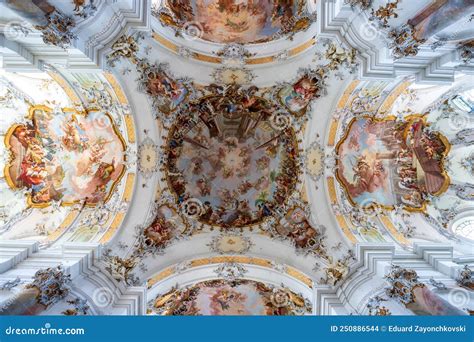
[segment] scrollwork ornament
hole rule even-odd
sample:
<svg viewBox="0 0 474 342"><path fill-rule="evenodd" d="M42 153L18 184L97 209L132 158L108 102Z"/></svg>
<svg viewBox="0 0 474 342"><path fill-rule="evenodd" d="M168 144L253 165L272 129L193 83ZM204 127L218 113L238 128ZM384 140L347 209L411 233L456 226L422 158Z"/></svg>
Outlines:
<svg viewBox="0 0 474 342"><path fill-rule="evenodd" d="M384 277L391 286L386 289L386 293L389 297L394 299L399 302L406 305L415 302L415 297L412 291L417 287L422 287L425 285L421 283L415 270L402 268L401 266L396 265L392 265L390 270L388 274Z"/></svg>
<svg viewBox="0 0 474 342"><path fill-rule="evenodd" d="M272 113L270 121L270 125L276 130L281 131L287 129L287 128L292 126L292 122L293 122L292 118L288 113L281 111L280 111Z"/></svg>
<svg viewBox="0 0 474 342"><path fill-rule="evenodd" d="M57 46L64 49L69 48L77 38L76 34L71 31L76 25L76 24L73 18L66 15L56 9L47 15L47 25L38 25L34 27L38 30L41 31L43 40L46 44L51 45Z"/></svg>
<svg viewBox="0 0 474 342"><path fill-rule="evenodd" d="M368 312L370 316L386 316L391 315L391 313L389 309L381 304L383 302L388 300L378 295L377 296L371 297L368 302L367 304Z"/></svg>
<svg viewBox="0 0 474 342"><path fill-rule="evenodd" d="M456 282L461 286L471 289L474 289L474 281L473 272L470 267L469 265L464 265L464 266L460 271L458 277L456 278Z"/></svg>
<svg viewBox="0 0 474 342"><path fill-rule="evenodd" d="M462 60L464 64L470 64L474 57L474 40L468 40L470 41L460 43L458 47L459 52L461 59Z"/></svg>
<svg viewBox="0 0 474 342"><path fill-rule="evenodd" d="M474 185L468 184L461 184L463 185L455 184L451 184L450 186L455 192L457 197L463 200L470 201L474 201Z"/></svg>
<svg viewBox="0 0 474 342"><path fill-rule="evenodd" d="M215 54L222 58L224 64L235 64L242 65L245 63L245 59L256 55L252 53L242 44L235 43L231 43L226 45L219 50Z"/></svg>
<svg viewBox="0 0 474 342"><path fill-rule="evenodd" d="M36 289L38 292L36 299L37 303L41 304L47 307L58 302L69 294L70 290L69 284L71 280L71 276L65 273L64 269L61 265L54 268L50 268L38 270L35 274L32 282L25 286L27 289L32 288Z"/></svg>
<svg viewBox="0 0 474 342"><path fill-rule="evenodd" d="M181 207L183 214L190 218L196 218L200 216L204 213L204 207L202 203L199 199L195 198L191 198L187 200L185 200L182 204L181 202Z"/></svg>
<svg viewBox="0 0 474 342"><path fill-rule="evenodd" d="M415 30L413 26L409 24L405 24L400 27L390 30L388 34L388 39L390 40L389 47L392 51L392 56L396 59L417 55L420 47L426 40L417 38L415 34Z"/></svg>
<svg viewBox="0 0 474 342"><path fill-rule="evenodd" d="M390 19L394 18L398 18L398 14L396 11L400 0L396 0L392 2L388 2L385 6L381 6L377 9L372 9L371 14L369 18L370 21L376 21L381 28L388 28L389 24L388 23Z"/></svg>

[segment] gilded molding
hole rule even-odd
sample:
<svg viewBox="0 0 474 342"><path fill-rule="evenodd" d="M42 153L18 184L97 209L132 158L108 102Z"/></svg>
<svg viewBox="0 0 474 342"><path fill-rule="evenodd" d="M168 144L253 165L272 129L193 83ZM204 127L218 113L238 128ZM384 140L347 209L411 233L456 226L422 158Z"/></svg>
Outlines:
<svg viewBox="0 0 474 342"><path fill-rule="evenodd" d="M68 82L68 81L63 78L61 74L57 72L49 71L47 74L62 88L73 104L77 104L78 105L82 103L82 101L78 95L71 86Z"/></svg>
<svg viewBox="0 0 474 342"><path fill-rule="evenodd" d="M124 118L127 135L127 138L130 143L135 143L136 141L135 127L134 123L133 116L129 114L123 116Z"/></svg>
<svg viewBox="0 0 474 342"><path fill-rule="evenodd" d="M125 217L125 213L121 212L118 212L115 216L111 224L108 229L102 237L101 236L100 243L102 244L108 242L113 236L120 226L123 221Z"/></svg>
<svg viewBox="0 0 474 342"><path fill-rule="evenodd" d="M337 194L336 190L335 181L334 177L330 176L331 177L327 177L327 183L330 200L331 200L331 204L336 204L338 200L337 199Z"/></svg>
<svg viewBox="0 0 474 342"><path fill-rule="evenodd" d="M66 231L79 215L82 212L78 210L71 210L68 214L64 220L55 231L48 235L47 240L51 242L56 240Z"/></svg>
<svg viewBox="0 0 474 342"><path fill-rule="evenodd" d="M385 99L378 110L379 113L386 114L390 109L397 98L410 86L412 82L410 81L404 81L395 88Z"/></svg>
<svg viewBox="0 0 474 342"><path fill-rule="evenodd" d="M336 215L336 219L340 228L341 228L345 236L354 244L358 242L358 240L355 236L351 231L347 222L344 217L345 216L340 215Z"/></svg>
<svg viewBox="0 0 474 342"><path fill-rule="evenodd" d="M383 224L388 230L392 236L393 237L401 244L406 246L409 245L409 241L397 230L390 218L390 217L381 214L380 219Z"/></svg>
<svg viewBox="0 0 474 342"><path fill-rule="evenodd" d="M153 39L166 48L170 50L176 54L179 54L180 50L180 46L172 42L164 37L155 32L152 33ZM244 58L244 63L248 65L257 65L269 63L273 62L278 60L278 54L269 56L249 58ZM223 62L223 58L218 57L195 52L192 52L189 57L196 60L204 62L216 64L220 64ZM305 42L293 48L288 51L288 56L294 57L305 51L316 43L316 39L313 37Z"/></svg>
<svg viewBox="0 0 474 342"><path fill-rule="evenodd" d="M107 73L104 73L104 76L111 86L120 103L127 106L128 102L124 92L122 88L113 74L109 73L105 72Z"/></svg>
<svg viewBox="0 0 474 342"><path fill-rule="evenodd" d="M135 173L129 173L127 176L127 177L124 189L122 200L126 202L130 202L132 198L133 194L135 177Z"/></svg>
<svg viewBox="0 0 474 342"><path fill-rule="evenodd" d="M189 264L189 268L193 268L203 266L217 264L233 263L253 265L261 266L261 267L273 269L273 265L272 261L260 258L245 256L216 256L214 257L191 260ZM176 267L171 266L166 268L162 271L147 280L147 288L149 289L159 282L177 273ZM289 276L303 283L310 288L313 288L313 282L310 277L307 276L293 267L286 267L285 273Z"/></svg>

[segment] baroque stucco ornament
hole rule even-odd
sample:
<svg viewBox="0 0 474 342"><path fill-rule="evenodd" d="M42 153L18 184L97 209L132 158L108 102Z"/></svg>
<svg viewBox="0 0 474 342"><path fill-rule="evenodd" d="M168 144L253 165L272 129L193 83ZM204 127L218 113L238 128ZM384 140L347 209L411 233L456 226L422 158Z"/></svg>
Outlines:
<svg viewBox="0 0 474 342"><path fill-rule="evenodd" d="M406 305L414 302L415 298L413 292L416 287L421 287L426 286L418 280L418 276L415 270L406 269L396 265L392 265L390 271L385 277L386 281L391 285L386 290L387 295Z"/></svg>

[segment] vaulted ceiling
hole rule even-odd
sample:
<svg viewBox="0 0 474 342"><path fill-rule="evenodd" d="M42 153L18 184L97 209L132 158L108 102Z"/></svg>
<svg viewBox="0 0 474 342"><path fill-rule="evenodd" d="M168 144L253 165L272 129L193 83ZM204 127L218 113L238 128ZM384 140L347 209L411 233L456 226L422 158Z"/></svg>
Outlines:
<svg viewBox="0 0 474 342"><path fill-rule="evenodd" d="M100 243L104 269L118 282L126 286L148 285L149 314L220 313L203 299L232 291L251 296L235 300L232 313L249 311L247 300L258 301L256 313L278 314L313 310L306 301L313 287L340 285L358 259L357 246L391 244L398 251L412 253L417 243L451 244L456 256L472 255L474 240L474 155L473 2L469 0L443 1L322 1L257 1L143 0L101 1L9 0L2 4L0 46L2 65L0 76L0 132L3 140L0 145L0 240L38 240L42 249L56 249L70 244ZM222 265L212 273L208 265Z"/></svg>

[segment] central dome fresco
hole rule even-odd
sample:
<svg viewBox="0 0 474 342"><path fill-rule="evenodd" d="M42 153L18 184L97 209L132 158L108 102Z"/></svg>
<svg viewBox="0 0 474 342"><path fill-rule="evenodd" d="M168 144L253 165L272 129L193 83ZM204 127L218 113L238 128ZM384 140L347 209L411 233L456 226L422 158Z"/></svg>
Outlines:
<svg viewBox="0 0 474 342"><path fill-rule="evenodd" d="M253 95L252 89L244 90L232 86L225 95L216 95L203 97L191 105L189 109L195 116L181 115L171 130L168 149L168 174L170 186L177 195L179 203L197 202L202 211L199 219L204 223L226 227L232 226L237 227L257 223L281 206L294 189L298 173L296 140L293 130L282 125L284 114L274 114L271 105L267 100Z"/></svg>

